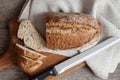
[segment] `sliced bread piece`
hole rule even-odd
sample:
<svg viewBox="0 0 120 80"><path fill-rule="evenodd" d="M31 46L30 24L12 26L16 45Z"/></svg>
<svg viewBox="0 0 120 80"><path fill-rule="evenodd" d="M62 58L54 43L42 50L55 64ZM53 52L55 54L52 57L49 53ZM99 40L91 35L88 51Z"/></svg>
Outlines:
<svg viewBox="0 0 120 80"><path fill-rule="evenodd" d="M37 62L37 61L31 59L24 56L17 56L17 63L21 69L27 73L32 74L31 72L36 70L43 64L42 60L41 62Z"/></svg>
<svg viewBox="0 0 120 80"><path fill-rule="evenodd" d="M23 46L19 44L16 44L16 53L20 56L25 56L35 61L40 62L42 62L40 61L46 57L46 56L39 53L30 49Z"/></svg>
<svg viewBox="0 0 120 80"><path fill-rule="evenodd" d="M41 51L43 49L43 45L45 45L45 43L40 34L39 33L31 23L29 20L24 20L20 23L17 35L18 37L19 38L23 40L25 45L28 47L37 51Z"/></svg>

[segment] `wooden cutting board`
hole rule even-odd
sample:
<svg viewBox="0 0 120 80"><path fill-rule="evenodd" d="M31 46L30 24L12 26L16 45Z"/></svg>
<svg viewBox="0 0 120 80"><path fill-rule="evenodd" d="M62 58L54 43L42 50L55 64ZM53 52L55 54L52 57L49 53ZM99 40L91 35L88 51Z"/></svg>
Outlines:
<svg viewBox="0 0 120 80"><path fill-rule="evenodd" d="M16 49L16 45L14 44L19 43L21 43L17 37L17 32L19 24L17 21L17 18L13 19L9 22L10 37L10 41L8 50L2 55L0 57L0 70L10 67L13 67L18 68L25 72L32 77L37 76L35 75L41 74L50 68L59 63L67 59L68 59L68 57L55 54L44 54L47 56L43 61L43 63L41 67L40 67L36 70L29 72L22 69L20 68L22 67L18 66L17 62L17 58L16 56L17 54L15 50ZM47 80L55 80L60 77L69 73L79 68L83 68L81 67L85 66L85 62L82 63L74 67L59 75L55 76L50 76L45 79Z"/></svg>

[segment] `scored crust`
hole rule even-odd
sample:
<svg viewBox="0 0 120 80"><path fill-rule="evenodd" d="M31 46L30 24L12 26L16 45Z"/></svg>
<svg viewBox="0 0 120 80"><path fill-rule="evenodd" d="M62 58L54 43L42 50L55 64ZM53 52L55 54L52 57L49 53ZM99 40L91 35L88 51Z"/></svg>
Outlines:
<svg viewBox="0 0 120 80"><path fill-rule="evenodd" d="M73 28L73 25L75 28L75 25L79 25L77 26L81 25L85 25L90 26L97 29L98 27L99 29L99 22L93 17L89 15L81 13L54 13L50 12L49 14L48 12L46 23L47 27L54 27L69 28ZM50 26L51 25L53 26Z"/></svg>
<svg viewBox="0 0 120 80"><path fill-rule="evenodd" d="M99 22L94 18L91 16L85 14L79 13L48 13L46 24L46 35L47 47L50 49L58 49L62 50L74 48L81 47L83 45L84 45L92 40L97 35L99 38L101 30L101 26Z"/></svg>

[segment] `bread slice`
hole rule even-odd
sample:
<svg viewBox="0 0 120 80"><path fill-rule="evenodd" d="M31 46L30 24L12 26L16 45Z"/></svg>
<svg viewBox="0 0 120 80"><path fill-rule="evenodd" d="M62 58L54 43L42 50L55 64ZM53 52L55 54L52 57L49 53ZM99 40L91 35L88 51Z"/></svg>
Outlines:
<svg viewBox="0 0 120 80"><path fill-rule="evenodd" d="M20 56L24 56L33 60L41 63L41 62L45 57L46 59L46 56L39 53L30 49L23 46L19 44L16 44L16 53Z"/></svg>
<svg viewBox="0 0 120 80"><path fill-rule="evenodd" d="M33 72L37 70L38 68L42 66L43 62L42 60L47 56L45 56L43 55L34 51L19 44L16 44L16 48L17 58L17 63L22 70L27 73L29 73L29 75L32 75L31 71L32 72Z"/></svg>
<svg viewBox="0 0 120 80"><path fill-rule="evenodd" d="M81 13L48 13L46 24L46 35L47 47L50 49L54 49L54 50L58 49L63 50L75 48L81 47L87 43L89 42L96 37L100 38L99 37L101 32L101 26L99 22L94 18L92 16Z"/></svg>
<svg viewBox="0 0 120 80"><path fill-rule="evenodd" d="M19 38L23 40L25 45L26 46L37 51L41 51L43 49L43 45L45 45L45 43L41 36L35 28L31 23L29 20L24 20L20 23L17 35L18 37Z"/></svg>
<svg viewBox="0 0 120 80"><path fill-rule="evenodd" d="M43 64L41 60L41 62L37 62L37 61L31 59L24 56L17 56L17 63L21 69L27 73L32 74L31 72L37 69Z"/></svg>

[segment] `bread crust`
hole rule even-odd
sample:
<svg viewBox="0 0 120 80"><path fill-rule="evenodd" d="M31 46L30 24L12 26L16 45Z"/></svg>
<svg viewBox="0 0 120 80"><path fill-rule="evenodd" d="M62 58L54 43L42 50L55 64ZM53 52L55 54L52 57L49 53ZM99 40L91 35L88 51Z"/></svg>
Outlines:
<svg viewBox="0 0 120 80"><path fill-rule="evenodd" d="M55 27L52 25L57 25L58 24L57 28L58 27L65 28L66 27L67 28L69 27L63 26L62 27L60 26L58 25L64 25L62 24L67 25L72 25L70 28L72 28L73 25L81 25L85 25L90 26L97 29L99 27L100 23L99 24L98 20L91 16L86 14L80 13L53 13L52 12L48 13L48 14L46 22L46 26L53 27ZM51 25L53 26L50 26Z"/></svg>
<svg viewBox="0 0 120 80"><path fill-rule="evenodd" d="M48 13L46 24L46 35L47 47L50 49L58 49L62 50L74 48L80 47L91 41L96 35L99 37L101 32L101 24L94 18L92 16L81 13Z"/></svg>

